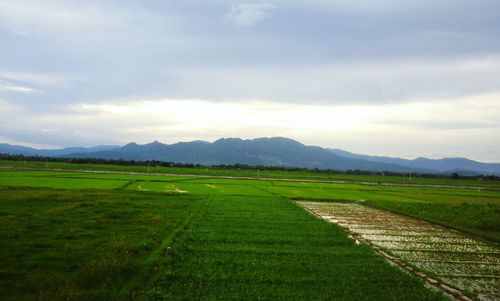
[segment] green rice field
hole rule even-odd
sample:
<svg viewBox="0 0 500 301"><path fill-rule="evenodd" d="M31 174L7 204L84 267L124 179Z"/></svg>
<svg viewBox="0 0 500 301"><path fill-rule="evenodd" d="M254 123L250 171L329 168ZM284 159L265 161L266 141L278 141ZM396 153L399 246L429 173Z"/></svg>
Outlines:
<svg viewBox="0 0 500 301"><path fill-rule="evenodd" d="M0 297L6 300L216 300L234 299L267 300L273 299L314 300L447 300L441 292L427 288L423 281L390 264L366 245L355 243L343 228L316 218L297 205L295 200L308 200L354 202L415 217L461 231L469 235L495 243L500 242L500 184L496 182L418 178L412 187L394 177L341 175L301 172L261 171L258 178L251 175L249 170L236 171L207 169L150 170L149 174L135 166L95 166L52 162L49 168L36 162L4 162L0 164L0 256ZM325 180L345 181L340 183Z"/></svg>

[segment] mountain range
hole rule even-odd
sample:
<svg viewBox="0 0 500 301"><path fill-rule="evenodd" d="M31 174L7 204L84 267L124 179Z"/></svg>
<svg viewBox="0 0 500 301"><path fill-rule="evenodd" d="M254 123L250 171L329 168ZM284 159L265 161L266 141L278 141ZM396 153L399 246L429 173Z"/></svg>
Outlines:
<svg viewBox="0 0 500 301"><path fill-rule="evenodd" d="M151 160L208 165L227 165L238 164L310 168L340 170L351 170L430 173L441 174L450 174L454 172L465 175L500 175L500 164L494 163L483 163L463 158L453 158L435 159L419 158L412 160L388 157L373 156L357 154L338 149L328 149L315 146L308 146L291 139L280 137L258 138L250 140L245 140L237 138L223 138L211 143L204 141L181 142L173 144L163 144L157 141L147 144L140 145L132 142L124 146L109 145L88 148L76 147L57 149L36 149L22 146L6 144L0 144L0 153L17 154L32 156L62 157L71 158L89 158L120 159L142 161Z"/></svg>

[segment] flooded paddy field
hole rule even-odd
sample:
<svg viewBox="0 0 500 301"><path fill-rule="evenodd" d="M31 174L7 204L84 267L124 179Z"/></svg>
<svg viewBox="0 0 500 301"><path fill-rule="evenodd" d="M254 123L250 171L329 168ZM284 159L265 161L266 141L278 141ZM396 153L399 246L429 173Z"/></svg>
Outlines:
<svg viewBox="0 0 500 301"><path fill-rule="evenodd" d="M479 300L500 300L500 248L497 244L475 238L455 230L436 225L425 221L362 205L358 203L316 202L308 201L299 201L298 204L313 214L329 222L337 224L347 229L358 242L370 244L377 252L407 271L424 279L430 284L443 290L459 300L466 300L470 297Z"/></svg>

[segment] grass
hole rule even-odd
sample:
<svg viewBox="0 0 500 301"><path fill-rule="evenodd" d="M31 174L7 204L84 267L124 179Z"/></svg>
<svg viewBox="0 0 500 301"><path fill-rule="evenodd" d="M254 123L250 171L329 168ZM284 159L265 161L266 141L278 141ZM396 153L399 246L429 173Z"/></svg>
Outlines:
<svg viewBox="0 0 500 301"><path fill-rule="evenodd" d="M435 178L418 177L414 176L410 180L408 176L404 175L391 176L346 174L347 173L302 170L298 171L291 171L269 170L262 168L258 171L253 169L221 168L213 167L180 167L136 166L101 164L83 164L59 162L46 162L26 161L12 161L0 160L0 168L18 168L39 170L50 169L75 170L105 171L147 173L160 173L186 175L187 174L209 176L250 177L255 177L281 179L299 179L354 182L388 183L405 184L441 185L462 186L475 186L500 188L500 181L487 180L461 179Z"/></svg>
<svg viewBox="0 0 500 301"><path fill-rule="evenodd" d="M425 219L468 232L496 242L500 242L500 191L456 188L416 187L371 185L326 183L297 182L209 178L200 178L179 176L89 173L62 171L5 171L0 171L0 186L19 187L41 187L65 189L108 189L176 194L254 196L279 196L296 199L313 199L354 201L365 200L371 205Z"/></svg>
<svg viewBox="0 0 500 301"><path fill-rule="evenodd" d="M422 283L389 265L367 247L355 245L341 229L311 216L289 200L295 199L363 201L370 205L430 220L496 241L500 241L500 191L454 188L363 185L352 183L325 183L209 178L200 178L178 175L158 175L29 170L2 170L0 177L0 296L10 300L117 300L142 299L146 300L171 299L257 299L422 300L441 299L440 295L425 288Z"/></svg>
<svg viewBox="0 0 500 301"><path fill-rule="evenodd" d="M133 192L36 189L17 188L0 190L0 241L3 245L0 249L0 295L7 300L111 300L119 298L121 289L141 270L148 255L156 249L167 235L187 216L193 205L203 198L199 196L174 196Z"/></svg>
<svg viewBox="0 0 500 301"><path fill-rule="evenodd" d="M18 176L10 176L1 178L1 184L7 186L16 186L39 187L61 188L66 189L116 189L126 185L129 181L119 180L96 179L94 178L90 179L78 178L63 178L46 176L42 177Z"/></svg>
<svg viewBox="0 0 500 301"><path fill-rule="evenodd" d="M156 300L215 299L240 299L349 300L440 300L444 299L439 293L424 289L420 281L387 264L382 258L374 254L369 247L356 245L339 227L316 219L285 199L276 197L253 197L217 196L210 200L183 235L182 242L174 246L166 261L161 266L158 278L142 289L139 298Z"/></svg>
<svg viewBox="0 0 500 301"><path fill-rule="evenodd" d="M247 195L260 196L268 196L275 195L289 198L304 199L342 200L353 201L365 200L371 205L425 219L465 231L493 241L500 242L500 191L455 188L416 187L322 183L274 181L207 178L199 178L182 176L88 173L64 171L5 171L0 171L0 186L13 186L44 187L66 189L124 189L132 191L157 192L173 194L226 195L243 196Z"/></svg>
<svg viewBox="0 0 500 301"><path fill-rule="evenodd" d="M460 203L440 202L396 202L379 201L367 203L379 208L405 214L464 231L472 235L478 236L493 241L500 242L500 205L497 203L477 204L465 202Z"/></svg>

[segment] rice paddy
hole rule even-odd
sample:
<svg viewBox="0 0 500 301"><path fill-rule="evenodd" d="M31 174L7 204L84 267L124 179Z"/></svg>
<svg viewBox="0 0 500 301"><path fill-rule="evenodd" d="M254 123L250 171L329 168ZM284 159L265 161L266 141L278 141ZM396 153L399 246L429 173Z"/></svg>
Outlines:
<svg viewBox="0 0 500 301"><path fill-rule="evenodd" d="M449 287L454 287L481 300L496 300L500 298L500 248L497 244L469 237L458 231L446 228L417 219L353 203L313 202L303 201L297 203L326 221L334 223L346 228L359 241L367 242L377 249L383 250L385 256L401 266L400 259L409 265L408 270L418 270L420 276L431 284L443 289L461 300L469 300L462 293Z"/></svg>
<svg viewBox="0 0 500 301"><path fill-rule="evenodd" d="M500 187L490 183L478 191L458 181L455 188L430 186L432 179L421 180L426 186L377 185L378 177L365 185L357 182L335 183L313 177L300 181L296 175L284 177L278 173L267 178L229 178L226 171L219 171L222 175L150 174L124 172L14 169L16 164L0 172L0 295L7 300L113 300L239 299L390 300L447 300L451 291L435 286L432 290L426 280L390 262L374 246L406 264L417 272L425 273L453 290L463 291L464 298L497 300L498 296L498 243L500 236ZM375 227L376 220L347 229L314 216L296 204L297 199L312 200L319 205L348 204L354 213L361 199L364 208L393 216L389 211L405 214L408 224L395 229ZM349 236L362 230L363 241L359 244ZM432 233L421 238L423 225L431 225ZM454 252L435 252L436 248L443 249L454 247ZM74 170L89 167L75 165Z"/></svg>

